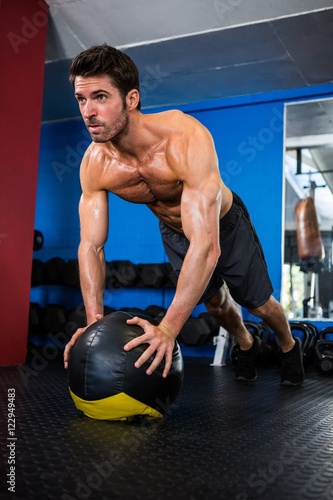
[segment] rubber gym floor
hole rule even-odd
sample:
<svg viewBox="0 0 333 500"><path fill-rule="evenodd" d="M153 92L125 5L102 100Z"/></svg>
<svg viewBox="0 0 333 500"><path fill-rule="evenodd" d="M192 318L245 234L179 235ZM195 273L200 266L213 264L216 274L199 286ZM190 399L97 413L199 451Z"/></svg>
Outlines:
<svg viewBox="0 0 333 500"><path fill-rule="evenodd" d="M61 354L53 360L37 357L35 349L30 355L30 363L20 367L0 367L2 428L1 437L1 499L50 500L90 499L107 500L127 499L148 500L180 499L273 500L333 499L333 377L320 374L314 367L307 369L304 387L281 387L279 383L279 369L277 365L259 368L257 381L250 385L234 381L234 366L212 367L209 358L185 357L185 378L181 393L163 421L149 423L140 421L124 422L96 421L85 417L76 410L68 392L67 373L63 368ZM8 435L8 389L15 389L15 441ZM15 492L9 491L9 460L15 460Z"/></svg>

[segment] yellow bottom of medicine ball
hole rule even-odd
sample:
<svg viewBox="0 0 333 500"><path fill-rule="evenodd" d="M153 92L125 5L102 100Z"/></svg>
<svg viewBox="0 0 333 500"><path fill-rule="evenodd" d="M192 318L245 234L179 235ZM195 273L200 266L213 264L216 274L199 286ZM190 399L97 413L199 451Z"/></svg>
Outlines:
<svg viewBox="0 0 333 500"><path fill-rule="evenodd" d="M106 420L125 420L136 415L144 415L150 418L163 418L162 414L156 410L142 403L122 392L117 394L100 400L90 401L84 400L75 395L69 387L69 391L72 398L77 409L83 412L87 416L93 419Z"/></svg>

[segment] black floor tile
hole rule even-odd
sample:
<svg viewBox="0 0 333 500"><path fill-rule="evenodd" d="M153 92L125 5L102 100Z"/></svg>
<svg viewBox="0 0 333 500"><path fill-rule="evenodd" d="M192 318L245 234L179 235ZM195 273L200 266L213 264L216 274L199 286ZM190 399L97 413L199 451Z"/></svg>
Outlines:
<svg viewBox="0 0 333 500"><path fill-rule="evenodd" d="M135 423L107 422L91 420L77 412L68 392L67 375L60 358L46 360L41 357L38 364L35 358L33 365L0 368L1 392L1 460L0 499L49 500L97 499L102 500L134 499L141 500L195 499L242 500L320 500L333 499L333 377L320 375L314 368L309 369L304 387L280 387L278 366L260 368L257 381L250 386L234 381L233 366L211 367L207 358L185 358L185 381L181 393L164 421L150 424L139 421ZM7 490L10 452L7 423L7 392L8 388L15 388L16 437L15 444L15 494Z"/></svg>

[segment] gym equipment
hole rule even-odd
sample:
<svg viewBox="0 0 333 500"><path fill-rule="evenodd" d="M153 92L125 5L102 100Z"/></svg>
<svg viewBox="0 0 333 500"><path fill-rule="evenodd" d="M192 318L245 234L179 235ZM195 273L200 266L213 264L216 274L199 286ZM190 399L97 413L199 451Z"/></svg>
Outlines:
<svg viewBox="0 0 333 500"><path fill-rule="evenodd" d="M128 260L114 260L106 263L106 288L112 288L135 287L138 285L139 277L138 266L134 264Z"/></svg>
<svg viewBox="0 0 333 500"><path fill-rule="evenodd" d="M319 339L316 343L314 350L314 355L316 364L321 373L328 375L333 373L333 327L326 327L320 331L319 335Z"/></svg>
<svg viewBox="0 0 333 500"><path fill-rule="evenodd" d="M43 275L44 263L39 259L34 259L32 263L31 285L33 287L39 286L39 285L43 284L44 279Z"/></svg>
<svg viewBox="0 0 333 500"><path fill-rule="evenodd" d="M57 304L47 304L43 310L43 325L46 333L53 333L64 332L66 326L67 320L65 308L61 305Z"/></svg>
<svg viewBox="0 0 333 500"><path fill-rule="evenodd" d="M304 276L304 289L303 310L303 318L313 318L322 317L323 312L321 306L319 302L319 277L318 273L312 272L307 272Z"/></svg>
<svg viewBox="0 0 333 500"><path fill-rule="evenodd" d="M199 316L197 317L189 317L181 329L178 338L180 342L187 346L201 346L206 343L212 334L210 326L205 317Z"/></svg>
<svg viewBox="0 0 333 500"><path fill-rule="evenodd" d="M37 251L41 249L42 249L44 242L44 237L41 231L35 229L34 231L33 250L33 251Z"/></svg>
<svg viewBox="0 0 333 500"><path fill-rule="evenodd" d="M303 357L303 363L306 364L308 358L310 360L309 351L309 345L311 340L312 342L310 330L307 324L303 322L299 321L290 321L289 324L292 336L299 338L301 342L301 346ZM279 346L275 340L276 347L273 351L273 358L280 366L281 362L281 351Z"/></svg>
<svg viewBox="0 0 333 500"><path fill-rule="evenodd" d="M166 313L166 308L156 305L149 305L144 311L145 315L146 315L153 318L154 319L159 323L165 315Z"/></svg>
<svg viewBox="0 0 333 500"><path fill-rule="evenodd" d="M171 369L167 377L162 379L163 363L149 376L145 373L152 360L152 356L141 368L135 368L134 363L147 348L147 344L142 344L136 348L126 352L123 348L125 344L143 333L143 329L136 325L128 325L127 320L131 318L130 314L120 311L116 311L89 326L79 338L71 350L68 372L69 376L69 388L71 396L77 408L90 418L104 420L126 420L139 415L144 415L148 418L162 418L168 411L170 406L176 399L182 386L184 370L181 352L177 342L175 344Z"/></svg>
<svg viewBox="0 0 333 500"><path fill-rule="evenodd" d="M228 332L221 326L219 326L218 334L213 337L213 344L215 347L215 351L213 360L211 366L226 366L227 355L229 350L230 336Z"/></svg>
<svg viewBox="0 0 333 500"><path fill-rule="evenodd" d="M163 286L167 280L166 270L162 264L147 263L138 265L141 282L143 287L159 288Z"/></svg>
<svg viewBox="0 0 333 500"><path fill-rule="evenodd" d="M66 315L67 321L67 328L70 332L74 333L78 328L82 328L86 326L87 326L86 314L84 305L82 304L81 304L77 306L68 310Z"/></svg>
<svg viewBox="0 0 333 500"><path fill-rule="evenodd" d="M165 262L161 264L160 264L164 269L166 277L166 282L165 280L164 287L167 288L175 288L177 283L177 278L175 273L170 263L169 262Z"/></svg>
<svg viewBox="0 0 333 500"><path fill-rule="evenodd" d="M43 270L43 283L50 285L63 285L63 280L64 270L66 265L65 261L59 257L53 257L44 263Z"/></svg>
<svg viewBox="0 0 333 500"><path fill-rule="evenodd" d="M162 263L144 263L138 264L140 278L138 286L149 288L175 288L177 280L171 264L166 262Z"/></svg>
<svg viewBox="0 0 333 500"><path fill-rule="evenodd" d="M314 350L316 343L318 339L318 331L317 327L313 324L308 322L303 321L301 322L300 322L304 327L308 329L308 333L309 337L307 344L303 348L303 361L305 366L310 366L314 361Z"/></svg>
<svg viewBox="0 0 333 500"><path fill-rule="evenodd" d="M305 272L317 272L321 269L323 253L323 244L320 233L315 206L313 198L310 196L306 198L299 200L295 208L297 244L298 253L300 260L301 270Z"/></svg>
<svg viewBox="0 0 333 500"><path fill-rule="evenodd" d="M259 352L259 362L265 365L272 363L274 361L275 353L278 347L275 336L267 324L262 321L258 323L260 329L259 336L261 340L261 344Z"/></svg>
<svg viewBox="0 0 333 500"><path fill-rule="evenodd" d="M127 306L119 309L122 311L127 313L133 316L143 317L145 319L149 319L145 313L145 312L143 309L135 307L129 307Z"/></svg>
<svg viewBox="0 0 333 500"><path fill-rule="evenodd" d="M218 330L212 330L215 334L212 340L215 347L215 351L213 360L210 366L224 366L231 355L233 346L233 342L229 333L226 329L221 326L214 320L218 326ZM241 317L243 317L242 310L241 306L234 301L235 308L236 306ZM215 319L212 316L211 319Z"/></svg>
<svg viewBox="0 0 333 500"><path fill-rule="evenodd" d="M71 287L80 288L79 269L78 261L75 259L71 259L66 262L65 263L62 270L63 274L62 280L64 285L71 286Z"/></svg>
<svg viewBox="0 0 333 500"><path fill-rule="evenodd" d="M308 327L305 323L295 321L297 322L291 322L289 323L291 331L293 337L298 337L301 341L301 346L303 357L303 362L305 362L307 356L310 340L311 340L309 328Z"/></svg>
<svg viewBox="0 0 333 500"><path fill-rule="evenodd" d="M86 311L83 303L75 307L71 308L66 311L67 324L66 325L66 333L73 334L78 328L82 328L87 326ZM104 316L108 315L116 311L115 309L108 306L104 306Z"/></svg>
<svg viewBox="0 0 333 500"><path fill-rule="evenodd" d="M116 260L114 261L106 262L106 277L105 288L110 289L115 288L136 287L157 288L161 287L166 288L174 288L177 282L172 266L168 263L152 264L134 264L128 260ZM32 286L38 286L42 284L53 285L63 285L80 288L79 271L78 261L75 259L70 259L66 261L60 257L53 257L44 263L37 259L33 260Z"/></svg>
<svg viewBox="0 0 333 500"><path fill-rule="evenodd" d="M116 309L113 308L109 306L104 306L104 316L106 316L114 312L116 312Z"/></svg>
<svg viewBox="0 0 333 500"><path fill-rule="evenodd" d="M219 333L220 326L211 314L207 312L203 312L199 314L198 317L205 320L209 328L211 337L214 337L220 334Z"/></svg>

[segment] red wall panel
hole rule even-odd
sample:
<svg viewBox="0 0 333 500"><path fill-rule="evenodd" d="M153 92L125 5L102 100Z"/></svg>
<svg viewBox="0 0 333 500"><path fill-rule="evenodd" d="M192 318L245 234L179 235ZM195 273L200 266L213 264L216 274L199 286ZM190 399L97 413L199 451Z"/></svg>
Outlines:
<svg viewBox="0 0 333 500"><path fill-rule="evenodd" d="M10 365L24 363L26 355L30 294L31 267L32 263L34 221L42 107L46 34L47 28L48 8L43 0L2 0L0 9L0 107L1 111L0 158L0 305L1 315L0 338L0 365Z"/></svg>

